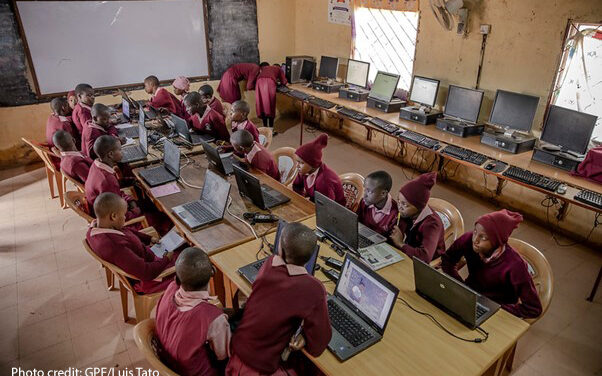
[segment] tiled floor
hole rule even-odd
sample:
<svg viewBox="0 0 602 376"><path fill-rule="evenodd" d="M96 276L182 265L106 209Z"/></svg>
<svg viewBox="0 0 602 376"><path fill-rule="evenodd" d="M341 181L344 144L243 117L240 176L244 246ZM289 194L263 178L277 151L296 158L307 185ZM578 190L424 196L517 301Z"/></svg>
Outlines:
<svg viewBox="0 0 602 376"><path fill-rule="evenodd" d="M119 292L106 290L104 275L99 266L82 250L81 241L85 232L84 222L70 211L59 209L58 200L49 200L48 187L43 170L39 169L0 181L0 326L0 375L10 374L10 367L20 365L27 368L52 369L74 366L81 367L92 365L116 367L148 366L132 339L132 325L122 322ZM585 301L602 260L602 254L581 246L558 247L547 230L526 220L514 235L543 250L552 266L555 279L555 293L548 313L533 326L519 342L515 366L515 375L602 375L602 290L593 304ZM393 175L395 190L406 180L401 167L378 155L331 137L323 158L339 173L354 171L364 175L376 169L385 169ZM461 210L466 224L473 223L477 215L496 209L487 202L455 188L441 184L434 187L433 196L449 200ZM298 143L298 127L294 127L275 137L272 148ZM306 140L315 136L306 132ZM406 169L408 177L413 172Z"/></svg>

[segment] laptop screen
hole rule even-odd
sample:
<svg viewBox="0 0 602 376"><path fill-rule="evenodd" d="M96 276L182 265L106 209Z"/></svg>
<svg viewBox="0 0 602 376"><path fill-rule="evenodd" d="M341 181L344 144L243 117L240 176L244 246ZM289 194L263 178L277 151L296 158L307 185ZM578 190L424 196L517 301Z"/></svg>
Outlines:
<svg viewBox="0 0 602 376"><path fill-rule="evenodd" d="M206 172L201 197L201 201L205 203L214 213L223 215L227 203L231 185L224 179L219 176L211 170L206 170Z"/></svg>
<svg viewBox="0 0 602 376"><path fill-rule="evenodd" d="M274 244L273 251L274 255L281 254L284 259L284 250L281 249L280 238L283 230L286 226L287 222L283 220L279 220L278 226L276 234ZM311 257L305 265L305 269L306 269L309 275L314 275L315 267L317 261L317 257L319 252L319 244L316 244L316 247L315 247Z"/></svg>
<svg viewBox="0 0 602 376"><path fill-rule="evenodd" d="M180 171L180 151L176 145L172 142L168 140L164 140L164 160L165 166L171 173L177 177L179 177Z"/></svg>
<svg viewBox="0 0 602 376"><path fill-rule="evenodd" d="M188 141L190 141L189 138L189 133L188 126L185 120L173 114L172 113L171 118L171 119L174 125L176 132L183 138Z"/></svg>
<svg viewBox="0 0 602 376"><path fill-rule="evenodd" d="M143 126L145 126L145 114L143 110L142 111L142 106L140 107L138 123L142 125Z"/></svg>
<svg viewBox="0 0 602 376"><path fill-rule="evenodd" d="M139 141L141 149L145 154L148 154L148 144L147 129L142 124L138 124L139 137Z"/></svg>
<svg viewBox="0 0 602 376"><path fill-rule="evenodd" d="M343 206L316 191L315 198L316 224L319 230L335 238L341 243L353 250L358 250L358 220L357 215Z"/></svg>
<svg viewBox="0 0 602 376"><path fill-rule="evenodd" d="M130 109L129 102L124 98L122 98L122 112L123 114L126 118L130 119Z"/></svg>

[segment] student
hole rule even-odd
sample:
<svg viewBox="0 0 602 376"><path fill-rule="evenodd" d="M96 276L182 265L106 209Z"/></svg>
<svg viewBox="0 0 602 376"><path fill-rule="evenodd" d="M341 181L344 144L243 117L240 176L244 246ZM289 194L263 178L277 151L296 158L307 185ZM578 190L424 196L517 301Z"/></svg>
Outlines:
<svg viewBox="0 0 602 376"><path fill-rule="evenodd" d="M201 95L201 99L204 104L209 106L219 113L221 115L225 117L226 115L224 108L221 102L213 95L214 93L213 88L209 85L206 84L201 86L198 91Z"/></svg>
<svg viewBox="0 0 602 376"><path fill-rule="evenodd" d="M266 149L256 141L253 140L253 137L249 131L243 129L237 131L232 134L230 141L235 152L243 156L251 166L263 172L274 179L280 182L280 173L277 165L273 157L267 149Z"/></svg>
<svg viewBox="0 0 602 376"><path fill-rule="evenodd" d="M444 227L440 217L427 205L430 197L430 191L436 180L436 172L431 172L422 175L406 183L400 190L398 196L399 224L392 230L391 239L394 245L410 257L415 256L423 261L428 263L445 252Z"/></svg>
<svg viewBox="0 0 602 376"><path fill-rule="evenodd" d="M185 96L189 93L190 88L190 84L189 79L183 76L178 76L172 84L174 92L178 100L180 112L176 114L176 115L187 121L189 116L185 110L184 101Z"/></svg>
<svg viewBox="0 0 602 376"><path fill-rule="evenodd" d="M326 302L326 292L321 282L307 273L304 265L310 258L316 245L317 238L312 230L300 223L290 223L283 229L280 240L281 248L276 255L270 256L261 267L249 297L240 323L233 335L231 350L232 354L226 370L226 375L287 375L285 368L290 365L281 363L280 356L282 352L289 344L294 333L302 324L302 333L291 347L296 350L302 347L312 356L319 356L326 348L332 335Z"/></svg>
<svg viewBox="0 0 602 376"><path fill-rule="evenodd" d="M498 303L507 311L521 318L536 318L542 313L542 306L526 262L522 258L507 242L512 233L523 219L521 214L503 209L498 211L483 215L476 220L474 230L464 234L456 240L442 256L442 267L443 271L456 279L465 283L471 288ZM469 274L464 282L458 272L457 264L464 256Z"/></svg>
<svg viewBox="0 0 602 376"><path fill-rule="evenodd" d="M391 196L390 191L392 187L392 177L386 172L381 170L369 174L364 181L364 194L357 211L359 221L368 227L384 236L389 236L396 224L398 215L398 209L397 204Z"/></svg>
<svg viewBox="0 0 602 376"><path fill-rule="evenodd" d="M293 187L294 191L313 201L315 191L319 192L340 204L345 206L346 202L341 181L337 174L322 162L322 149L326 147L329 137L325 134L320 134L316 139L301 146L295 151L296 157L299 164L299 171L297 176L293 183Z"/></svg>
<svg viewBox="0 0 602 376"><path fill-rule="evenodd" d="M50 147L56 146L53 141L53 136L55 132L62 130L67 132L72 135L78 145L81 139L82 138L74 125L70 116L68 116L69 112L69 105L67 99L62 97L52 99L53 100L49 103L53 113L48 118L46 126L46 138L47 142Z"/></svg>
<svg viewBox="0 0 602 376"><path fill-rule="evenodd" d="M86 182L90 168L93 162L90 158L84 155L79 151L77 149L73 138L71 134L63 130L59 130L53 134L53 144L59 149L61 157L60 165L60 169L62 173L83 184Z"/></svg>
<svg viewBox="0 0 602 376"><path fill-rule="evenodd" d="M260 67L254 63L238 63L230 66L223 74L220 80L217 90L222 100L228 103L232 103L241 99L241 94L239 84L241 80L247 80L246 89L247 91L254 90L257 77Z"/></svg>
<svg viewBox="0 0 602 376"><path fill-rule="evenodd" d="M106 192L99 195L94 204L94 211L97 215L97 219L89 227L85 238L93 252L101 258L139 279L139 281L132 280L134 289L138 292L146 294L164 291L173 279L173 274L161 281L155 280L164 270L173 265L174 252L165 252L162 258L158 258L151 250L149 246L159 241L159 239L124 226L128 207L125 201L118 195L110 192Z"/></svg>
<svg viewBox="0 0 602 376"><path fill-rule="evenodd" d="M256 108L257 116L261 118L264 126L273 127L276 110L276 90L278 82L283 85L287 85L288 83L284 73L278 64L271 66L266 61L260 64L260 72L257 78L256 89Z"/></svg>
<svg viewBox="0 0 602 376"><path fill-rule="evenodd" d="M91 108L94 104L95 100L94 91L91 85L83 83L77 85L75 89L75 93L77 98L77 104L74 106L72 116L73 121L80 135L83 134L83 129L85 125L88 121L92 120Z"/></svg>
<svg viewBox="0 0 602 376"><path fill-rule="evenodd" d="M93 105L91 112L92 119L86 123L83 130L81 143L82 145L82 152L87 156L93 159L97 157L93 148L97 138L103 135L110 135L118 138L118 132L115 126L111 125L110 120L110 110L105 104L97 103Z"/></svg>
<svg viewBox="0 0 602 376"><path fill-rule="evenodd" d="M198 92L190 92L185 98L184 102L186 107L186 111L190 114L190 122L192 123L192 127L201 133L208 134L216 139L228 143L230 138L230 135L226 127L224 117L202 101L201 96Z"/></svg>
<svg viewBox="0 0 602 376"><path fill-rule="evenodd" d="M163 349L162 356L171 369L183 376L204 375L217 375L222 373L213 360L214 357L219 361L229 358L231 333L226 314L214 304L220 302L208 294L209 282L214 273L213 267L206 253L198 248L191 247L183 250L178 257L175 265L176 281L170 283L157 305L156 316L156 332Z"/></svg>
<svg viewBox="0 0 602 376"><path fill-rule="evenodd" d="M148 105L163 112L167 111L176 115L181 113L180 101L171 93L165 88L159 86L159 79L155 76L147 76L144 81L144 89L146 93L152 95Z"/></svg>
<svg viewBox="0 0 602 376"><path fill-rule="evenodd" d="M259 142L259 133L257 128L255 124L248 119L248 115L250 111L250 108L247 102L239 100L232 104L230 113L232 122L231 125L232 131L233 133L239 130L245 130L250 132L255 142Z"/></svg>
<svg viewBox="0 0 602 376"><path fill-rule="evenodd" d="M77 98L77 97L74 90L70 90L67 95L67 99L69 104L70 109L69 114L71 115L77 103L78 103Z"/></svg>

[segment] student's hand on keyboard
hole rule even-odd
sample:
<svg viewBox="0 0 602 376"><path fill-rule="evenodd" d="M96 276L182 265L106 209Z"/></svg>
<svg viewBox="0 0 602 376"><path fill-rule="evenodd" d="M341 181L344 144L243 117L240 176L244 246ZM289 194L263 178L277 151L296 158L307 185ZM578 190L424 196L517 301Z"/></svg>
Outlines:
<svg viewBox="0 0 602 376"><path fill-rule="evenodd" d="M293 337L289 343L289 347L294 351L298 351L302 349L305 345L305 340L303 335L299 334L296 338Z"/></svg>

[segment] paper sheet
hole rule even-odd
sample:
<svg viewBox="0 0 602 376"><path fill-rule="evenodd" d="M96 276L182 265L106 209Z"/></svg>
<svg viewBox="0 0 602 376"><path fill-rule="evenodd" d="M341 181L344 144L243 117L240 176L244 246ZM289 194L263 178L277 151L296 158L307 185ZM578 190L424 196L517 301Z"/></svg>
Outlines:
<svg viewBox="0 0 602 376"><path fill-rule="evenodd" d="M404 259L393 247L386 243L380 243L358 250L362 258L365 262L369 266L374 270L378 270L384 267L400 261Z"/></svg>
<svg viewBox="0 0 602 376"><path fill-rule="evenodd" d="M136 144L136 141L132 138L130 138L126 137L126 143L121 146L125 146L132 145Z"/></svg>
<svg viewBox="0 0 602 376"><path fill-rule="evenodd" d="M121 124L115 125L115 128L120 129L121 129L132 127L136 125L129 123L123 123Z"/></svg>
<svg viewBox="0 0 602 376"><path fill-rule="evenodd" d="M156 244L150 248L157 257L162 258L165 252L170 252L176 249L180 246L186 242L176 231L174 227Z"/></svg>
<svg viewBox="0 0 602 376"><path fill-rule="evenodd" d="M178 193L181 191L176 182L172 182L170 183L151 188L151 192L153 196L157 198L167 196L173 194Z"/></svg>

